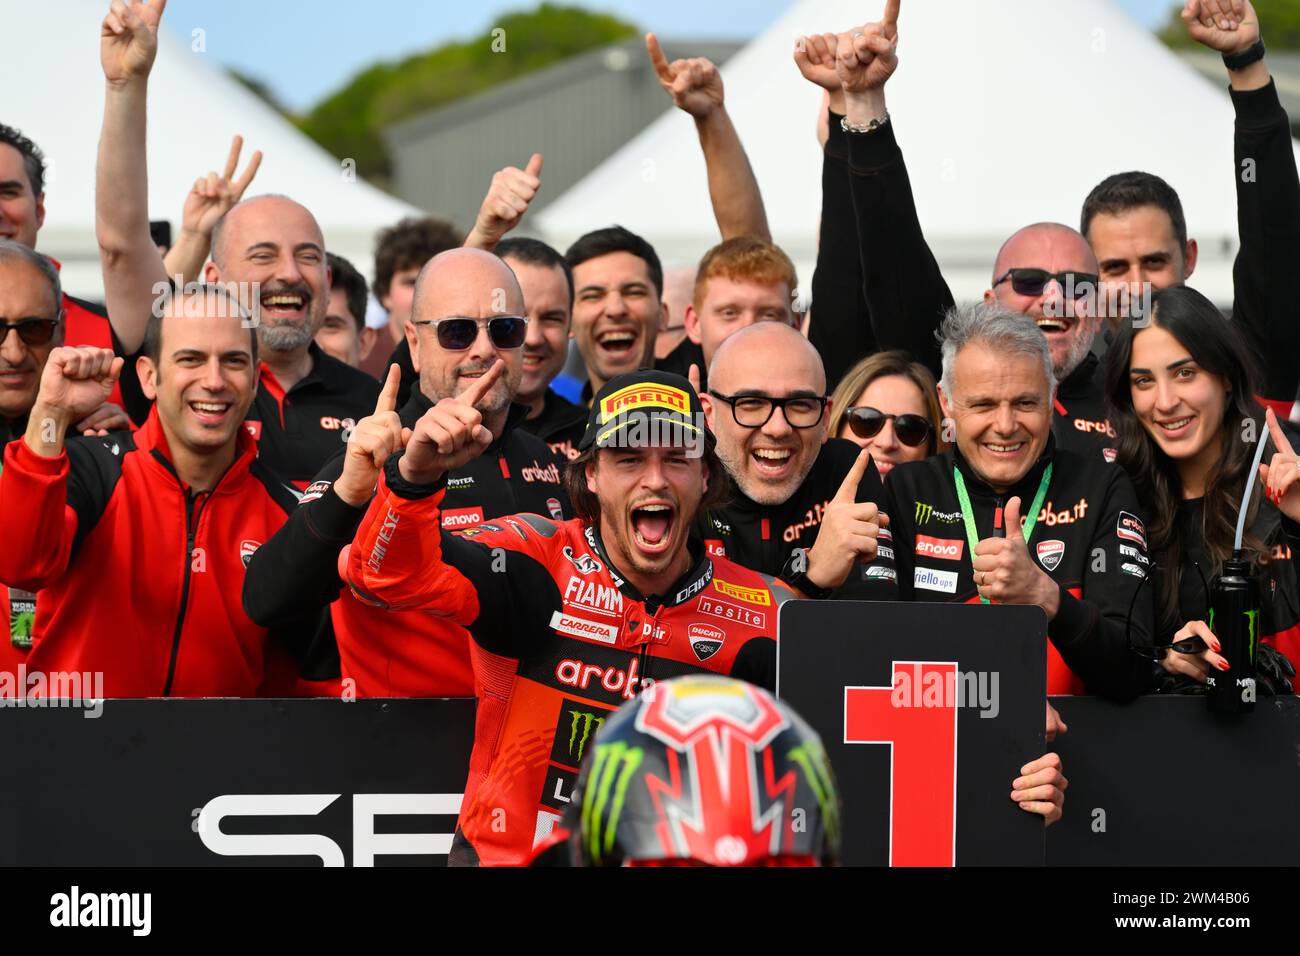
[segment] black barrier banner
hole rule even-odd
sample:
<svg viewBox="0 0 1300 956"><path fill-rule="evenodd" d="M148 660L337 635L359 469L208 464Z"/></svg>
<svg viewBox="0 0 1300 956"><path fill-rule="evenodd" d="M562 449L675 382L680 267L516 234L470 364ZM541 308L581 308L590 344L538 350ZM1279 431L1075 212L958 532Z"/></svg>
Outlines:
<svg viewBox="0 0 1300 956"><path fill-rule="evenodd" d="M84 708L0 707L0 755L6 770L0 781L0 866L385 865L445 865L465 783L474 729L475 700L221 700L106 700L97 718Z"/></svg>
<svg viewBox="0 0 1300 956"><path fill-rule="evenodd" d="M779 615L778 692L821 734L837 776L844 804L844 863L851 865L925 866L1043 864L1045 849L1042 818L1022 811L1008 796L1021 766L1045 753L1046 619L1041 609L1029 607L827 601L786 602Z"/></svg>
<svg viewBox="0 0 1300 956"><path fill-rule="evenodd" d="M1063 818L1048 831L1048 861L1054 865L1121 865L1172 866L1297 865L1300 854L1300 697L1261 697L1252 713L1229 715L1209 713L1204 696L1146 696L1123 706L1088 697L1058 697L1051 699L1070 729L1052 744L1062 758L1064 772L1069 781ZM1204 891L1218 885L1198 880L1194 888ZM1171 883L1154 889L1178 889Z"/></svg>

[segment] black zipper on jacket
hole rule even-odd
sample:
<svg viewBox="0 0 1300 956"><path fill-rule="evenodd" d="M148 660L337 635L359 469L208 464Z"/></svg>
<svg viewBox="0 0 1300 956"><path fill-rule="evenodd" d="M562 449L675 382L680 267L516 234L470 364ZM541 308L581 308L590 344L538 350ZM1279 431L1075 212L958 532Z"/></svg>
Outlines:
<svg viewBox="0 0 1300 956"><path fill-rule="evenodd" d="M193 565L193 554L198 521L207 498L207 493L194 494L186 488L186 509L187 543L184 556L185 564L183 582L165 686L163 692L164 697L170 697L173 683L188 599L188 594Z"/></svg>

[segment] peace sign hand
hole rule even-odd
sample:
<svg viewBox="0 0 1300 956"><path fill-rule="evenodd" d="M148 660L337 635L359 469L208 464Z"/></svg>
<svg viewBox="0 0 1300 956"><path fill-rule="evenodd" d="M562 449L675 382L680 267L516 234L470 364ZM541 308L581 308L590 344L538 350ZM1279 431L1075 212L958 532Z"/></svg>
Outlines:
<svg viewBox="0 0 1300 956"><path fill-rule="evenodd" d="M198 179L185 201L182 218L182 232L205 239L209 239L218 221L235 205L240 202L245 192L260 168L263 156L261 151L254 152L242 176L235 180L235 175L243 145L242 136L236 135L233 139L224 172L220 177L215 171Z"/></svg>
<svg viewBox="0 0 1300 956"><path fill-rule="evenodd" d="M132 79L146 79L152 68L157 52L157 31L167 0L114 0L101 28L101 63L108 83L120 85Z"/></svg>

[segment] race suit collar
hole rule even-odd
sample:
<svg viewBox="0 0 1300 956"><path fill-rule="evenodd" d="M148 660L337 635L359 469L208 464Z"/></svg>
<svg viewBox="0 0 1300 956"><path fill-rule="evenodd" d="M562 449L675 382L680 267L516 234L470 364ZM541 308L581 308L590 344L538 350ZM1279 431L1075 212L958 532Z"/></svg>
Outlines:
<svg viewBox="0 0 1300 956"><path fill-rule="evenodd" d="M606 566L615 584L629 599L649 605L672 606L682 604L694 597L711 581L713 574L713 563L702 542L692 530L687 542L687 548L692 560L690 568L662 595L643 596L636 587L626 580L611 560L596 527L589 524L584 527L584 535L588 544Z"/></svg>
<svg viewBox="0 0 1300 956"><path fill-rule="evenodd" d="M973 471L955 443L945 455L961 473L971 495L992 499L1004 499L1018 495L1026 505L1032 499L1046 467L1053 460L1055 452L1055 438L1050 432L1048 441L1041 456L1024 476L1010 489L1004 493L996 492Z"/></svg>

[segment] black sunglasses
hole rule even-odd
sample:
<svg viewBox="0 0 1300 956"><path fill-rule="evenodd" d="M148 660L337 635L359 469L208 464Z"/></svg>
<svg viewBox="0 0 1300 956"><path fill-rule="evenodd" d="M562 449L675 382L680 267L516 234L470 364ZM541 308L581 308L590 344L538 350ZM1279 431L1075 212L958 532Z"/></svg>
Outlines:
<svg viewBox="0 0 1300 956"><path fill-rule="evenodd" d="M0 344L6 339L10 329L16 330L22 342L26 345L32 347L38 347L49 343L52 339L58 326L58 319L32 318L27 318L12 322L0 320Z"/></svg>
<svg viewBox="0 0 1300 956"><path fill-rule="evenodd" d="M848 408L845 413L850 428L855 435L864 439L870 439L880 432L886 421L892 420L895 434L900 442L908 446L915 447L927 442L932 430L929 420L922 416L910 413L898 415L886 414L875 408L867 406Z"/></svg>
<svg viewBox="0 0 1300 956"><path fill-rule="evenodd" d="M477 339L480 328L486 326L493 347L499 350L516 349L522 347L526 336L527 318L516 316L498 316L488 319L479 319L463 317L451 317L435 320L421 320L412 322L417 326L432 326L435 330L439 346L448 351L467 351Z"/></svg>
<svg viewBox="0 0 1300 956"><path fill-rule="evenodd" d="M994 282L994 287L1010 280L1014 291L1020 295L1037 297L1042 294L1050 281L1055 280L1061 287L1063 294L1072 294L1074 299L1081 299L1090 294L1096 294L1099 279L1096 274L1073 272L1052 273L1046 270L1037 268L1012 268Z"/></svg>

